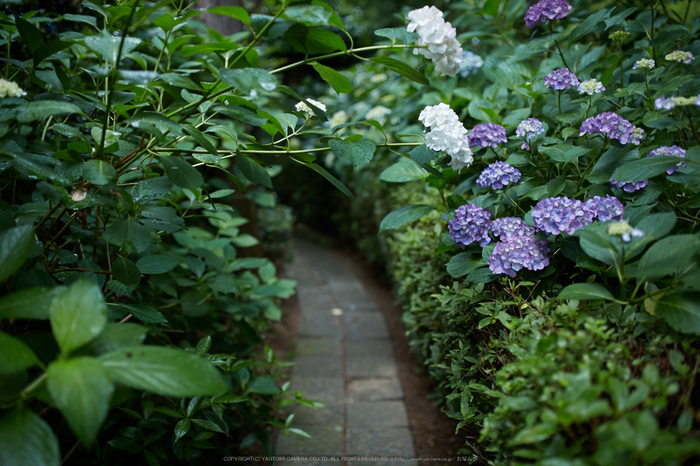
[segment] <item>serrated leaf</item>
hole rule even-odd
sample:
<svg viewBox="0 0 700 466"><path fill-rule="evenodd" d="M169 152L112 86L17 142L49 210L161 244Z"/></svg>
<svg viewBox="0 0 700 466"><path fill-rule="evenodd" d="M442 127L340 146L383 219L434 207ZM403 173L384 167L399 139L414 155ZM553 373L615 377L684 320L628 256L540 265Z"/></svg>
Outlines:
<svg viewBox="0 0 700 466"><path fill-rule="evenodd" d="M59 466L61 459L58 441L49 424L36 414L27 408L18 407L2 416L0 420L0 464L8 466L23 466L27 465L38 466Z"/></svg>
<svg viewBox="0 0 700 466"><path fill-rule="evenodd" d="M683 333L691 333L696 334L700 333L700 293L696 291L682 291L665 295L656 302L656 315L663 318L669 325L677 331Z"/></svg>
<svg viewBox="0 0 700 466"><path fill-rule="evenodd" d="M330 139L329 145L334 154L339 157L344 158L352 162L355 167L369 163L371 161L376 150L376 145L370 141L363 140L357 141L353 141L338 139Z"/></svg>
<svg viewBox="0 0 700 466"><path fill-rule="evenodd" d="M29 224L25 224L7 229L0 234L0 282L4 280L10 276L21 267L29 255L34 245L34 232L33 225Z"/></svg>
<svg viewBox="0 0 700 466"><path fill-rule="evenodd" d="M422 179L428 176L428 172L423 169L416 162L402 157L399 161L386 168L380 175L380 180L395 183L400 183Z"/></svg>
<svg viewBox="0 0 700 466"><path fill-rule="evenodd" d="M421 166L435 159L440 153L430 149L425 145L421 145L414 148L409 154L412 160Z"/></svg>
<svg viewBox="0 0 700 466"><path fill-rule="evenodd" d="M114 386L101 362L97 359L90 357L80 357L67 360L53 362L48 369L47 387L55 404L64 416L72 430L85 446L89 448L95 439L102 423L106 417L109 410L109 403L114 390Z"/></svg>
<svg viewBox="0 0 700 466"><path fill-rule="evenodd" d="M402 226L426 215L435 209L432 206L420 204L415 205L410 205L402 207L387 214L381 222L379 231L380 233L385 230L396 228Z"/></svg>
<svg viewBox="0 0 700 466"><path fill-rule="evenodd" d="M655 243L645 252L640 261L636 272L634 276L648 280L654 280L673 273L687 266L700 247L700 238L696 235L676 235L660 239Z"/></svg>
<svg viewBox="0 0 700 466"><path fill-rule="evenodd" d="M50 315L51 328L58 345L63 353L67 353L87 343L101 332L107 321L106 307L102 294L96 284L87 278L81 278L70 286L60 291L54 299L51 306Z"/></svg>
<svg viewBox="0 0 700 466"><path fill-rule="evenodd" d="M131 348L123 349L103 355L100 358L112 379L133 388L146 391L165 396L197 396L214 395L227 391L227 387L220 373L209 363L191 353L171 348L152 346L138 346Z"/></svg>
<svg viewBox="0 0 700 466"><path fill-rule="evenodd" d="M676 166L679 162L679 158L671 156L654 156L652 157L644 157L625 164L615 170L612 176L614 180L625 181L639 181L644 180L665 172L666 170Z"/></svg>
<svg viewBox="0 0 700 466"><path fill-rule="evenodd" d="M388 57L373 57L370 61L381 65L392 71L397 73L406 78L423 85L429 85L428 79L420 72L406 64L398 60Z"/></svg>
<svg viewBox="0 0 700 466"><path fill-rule="evenodd" d="M125 322L123 323L108 323L103 330L95 339L91 341L89 347L98 355L104 354L113 351L126 347L131 347L139 345L143 343L149 328L133 323Z"/></svg>
<svg viewBox="0 0 700 466"><path fill-rule="evenodd" d="M486 261L481 258L473 258L472 254L467 252L462 252L452 257L446 265L446 270L452 277L457 278L461 277L470 273L477 269L486 265Z"/></svg>
<svg viewBox="0 0 700 466"><path fill-rule="evenodd" d="M612 301L616 301L611 292L600 285L592 283L576 283L567 286L561 291L557 297L557 299L586 300L595 300L600 299Z"/></svg>
<svg viewBox="0 0 700 466"><path fill-rule="evenodd" d="M192 190L196 190L201 187L204 183L203 177L194 167L184 160L175 156L170 156L168 157L161 157L160 160L164 167L167 176L172 183L181 187Z"/></svg>
<svg viewBox="0 0 700 466"><path fill-rule="evenodd" d="M321 78L325 81L338 93L348 93L352 91L352 85L348 79L345 76L331 68L317 63L313 63L312 66L319 74Z"/></svg>

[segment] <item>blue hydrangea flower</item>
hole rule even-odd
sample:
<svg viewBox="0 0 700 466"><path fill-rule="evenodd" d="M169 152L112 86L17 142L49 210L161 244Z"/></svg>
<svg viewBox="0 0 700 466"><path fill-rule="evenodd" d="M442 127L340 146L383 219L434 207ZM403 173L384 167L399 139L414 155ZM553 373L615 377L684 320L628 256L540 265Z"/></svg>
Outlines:
<svg viewBox="0 0 700 466"><path fill-rule="evenodd" d="M652 150L647 156L673 156L677 157L684 158L686 151L678 146L675 145L671 146L661 146L656 149ZM677 168L684 168L687 166L686 162L679 162L675 167L671 167L666 171L669 176L674 173Z"/></svg>
<svg viewBox="0 0 700 466"><path fill-rule="evenodd" d="M570 235L579 229L591 224L595 216L596 212L579 200L573 200L566 197L557 197L544 199L538 203L532 211L532 218L536 228L549 234L558 235L564 232Z"/></svg>
<svg viewBox="0 0 700 466"><path fill-rule="evenodd" d="M610 185L614 188L621 189L624 191L629 193L637 191L643 188L648 184L648 180L635 181L631 182L625 181L619 181L615 180L611 177L609 181Z"/></svg>
<svg viewBox="0 0 700 466"><path fill-rule="evenodd" d="M505 162L497 161L488 166L479 176L476 182L477 185L483 188L490 186L494 189L501 189L511 183L517 183L521 178L521 172Z"/></svg>
<svg viewBox="0 0 700 466"><path fill-rule="evenodd" d="M455 244L463 248L474 241L478 241L481 247L491 242L490 233L492 213L473 204L466 204L458 208L455 212L455 219L448 222L448 226L449 234Z"/></svg>
<svg viewBox="0 0 700 466"><path fill-rule="evenodd" d="M656 110L670 110L672 109L677 105L673 97L668 97L662 96L655 99L654 103Z"/></svg>
<svg viewBox="0 0 700 466"><path fill-rule="evenodd" d="M462 61L460 65L460 70L459 74L463 77L467 77L471 72L478 69L482 67L484 63L483 59L478 55L470 51L465 50L463 53Z"/></svg>
<svg viewBox="0 0 700 466"><path fill-rule="evenodd" d="M530 270L541 270L549 264L549 259L547 255L549 248L546 240L535 240L533 236L525 235L519 236L512 236L503 241L497 243L492 253L487 260L490 270L495 274L506 274L513 278L515 277L518 271L524 268Z"/></svg>
<svg viewBox="0 0 700 466"><path fill-rule="evenodd" d="M544 132L544 128L543 123L539 120L535 118L528 118L520 123L516 129L516 135L520 137L524 137L525 140L521 146L521 149L525 149L529 150L530 148L529 142L538 135Z"/></svg>
<svg viewBox="0 0 700 466"><path fill-rule="evenodd" d="M578 86L580 82L576 75L566 68L562 68L556 70L544 77L544 82L546 86L557 90L563 90Z"/></svg>
<svg viewBox="0 0 700 466"><path fill-rule="evenodd" d="M498 238L505 241L508 238L512 236L534 236L536 232L535 228L525 223L525 221L518 217L504 217L493 220L491 227L491 232Z"/></svg>
<svg viewBox="0 0 700 466"><path fill-rule="evenodd" d="M585 202L586 206L595 211L598 220L604 222L612 219L621 220L625 210L623 205L616 197L608 195L604 198L597 196L589 199Z"/></svg>
<svg viewBox="0 0 700 466"><path fill-rule="evenodd" d="M566 0L542 0L531 6L527 11L524 17L525 23L527 27L533 28L537 22L545 22L548 20L560 19L565 17L570 11L572 7Z"/></svg>
<svg viewBox="0 0 700 466"><path fill-rule="evenodd" d="M467 136L470 147L476 146L497 148L500 143L507 143L506 129L502 126L494 123L485 123L474 126Z"/></svg>
<svg viewBox="0 0 700 466"><path fill-rule="evenodd" d="M596 116L590 117L582 123L580 135L597 133L606 135L609 139L617 139L623 145L628 143L639 144L643 136L641 132L627 120L612 112L605 112Z"/></svg>

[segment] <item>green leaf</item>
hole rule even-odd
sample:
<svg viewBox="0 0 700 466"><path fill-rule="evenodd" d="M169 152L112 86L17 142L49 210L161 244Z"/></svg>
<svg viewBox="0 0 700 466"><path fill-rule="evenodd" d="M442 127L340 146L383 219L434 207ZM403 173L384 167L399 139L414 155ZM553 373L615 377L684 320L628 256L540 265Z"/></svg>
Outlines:
<svg viewBox="0 0 700 466"><path fill-rule="evenodd" d="M651 157L644 157L625 164L615 170L612 176L614 180L623 181L639 181L644 180L665 172L666 170L676 166L679 162L679 158L672 156L653 156Z"/></svg>
<svg viewBox="0 0 700 466"><path fill-rule="evenodd" d="M321 78L325 81L338 93L348 93L352 91L352 85L348 79L345 76L329 67L317 63L313 63L312 66L319 74Z"/></svg>
<svg viewBox="0 0 700 466"><path fill-rule="evenodd" d="M379 29L374 32L377 36L388 38L394 40L398 40L407 44L414 42L418 37L418 33L409 33L405 27L398 27L394 28L387 28Z"/></svg>
<svg viewBox="0 0 700 466"><path fill-rule="evenodd" d="M397 183L401 183L416 180L423 179L428 176L428 172L423 169L415 162L409 159L401 158L399 161L388 167L380 174L380 179L387 182Z"/></svg>
<svg viewBox="0 0 700 466"><path fill-rule="evenodd" d="M673 328L677 331L683 333L691 333L696 334L700 333L700 292L694 291L682 291L665 295L656 302L656 315L661 317Z"/></svg>
<svg viewBox="0 0 700 466"><path fill-rule="evenodd" d="M37 357L31 349L21 341L16 339L5 333L0 332L0 374L12 374L26 369L32 367L39 362Z"/></svg>
<svg viewBox="0 0 700 466"><path fill-rule="evenodd" d="M676 222L676 215L672 212L664 212L666 213L652 214L647 216L640 221L635 227L644 232L643 237L633 237L626 248L626 258L631 259L640 253L647 244L660 238L671 232Z"/></svg>
<svg viewBox="0 0 700 466"><path fill-rule="evenodd" d="M173 184L191 190L196 190L204 184L203 176L190 164L184 160L176 156L170 156L168 157L161 157L160 160L164 167L167 176Z"/></svg>
<svg viewBox="0 0 700 466"><path fill-rule="evenodd" d="M568 42L572 43L579 38L592 32L605 20L610 16L611 9L602 9L590 15L574 29L568 38Z"/></svg>
<svg viewBox="0 0 700 466"><path fill-rule="evenodd" d="M345 159L351 161L355 167L369 163L371 161L376 150L376 145L370 141L363 140L357 141L353 141L338 139L331 139L329 142L329 146L335 155Z"/></svg>
<svg viewBox="0 0 700 466"><path fill-rule="evenodd" d="M52 116L79 113L83 112L74 104L68 102L50 101L32 101L14 109L14 116L19 122L26 123L31 122Z"/></svg>
<svg viewBox="0 0 700 466"><path fill-rule="evenodd" d="M284 14L286 18L296 22L312 25L329 25L329 20L332 14L332 10L329 10L321 6L311 5L300 5L296 6L292 6L285 9Z"/></svg>
<svg viewBox="0 0 700 466"><path fill-rule="evenodd" d="M410 205L402 207L387 214L381 222L379 232L386 230L395 228L409 223L428 214L435 209L432 206L420 204L415 205Z"/></svg>
<svg viewBox="0 0 700 466"><path fill-rule="evenodd" d="M275 381L274 377L270 376L262 376L254 379L250 385L247 390L248 393L256 393L266 395L277 395L281 393L281 389L275 385Z"/></svg>
<svg viewBox="0 0 700 466"><path fill-rule="evenodd" d="M248 12L244 8L237 6L217 6L206 10L207 12L217 14L224 15L238 20L242 22L249 27L251 27L250 18Z"/></svg>
<svg viewBox="0 0 700 466"><path fill-rule="evenodd" d="M120 221L110 225L106 229L103 238L110 243L118 246L131 248L137 252L142 252L150 246L151 242L151 236L148 230L130 217L125 220Z"/></svg>
<svg viewBox="0 0 700 466"><path fill-rule="evenodd" d="M487 262L480 258L474 259L471 253L463 252L452 257L446 265L446 270L452 277L457 278L461 277L470 273L481 267L485 266Z"/></svg>
<svg viewBox="0 0 700 466"><path fill-rule="evenodd" d="M567 286L561 291L556 299L584 300L595 300L600 299L612 301L616 301L611 292L600 285L592 283L576 283Z"/></svg>
<svg viewBox="0 0 700 466"><path fill-rule="evenodd" d="M86 278L81 278L69 287L64 289L55 297L51 306L50 320L53 334L62 352L67 353L87 343L101 332L107 321L106 307L100 290L95 283Z"/></svg>
<svg viewBox="0 0 700 466"><path fill-rule="evenodd" d="M114 390L114 386L101 362L97 358L87 357L80 357L73 359L53 362L48 369L47 387L56 406L64 416L72 430L85 446L89 448L94 441L101 426L106 417L109 410L109 403Z"/></svg>
<svg viewBox="0 0 700 466"><path fill-rule="evenodd" d="M269 173L259 164L255 161L238 152L237 151L236 159L237 165L245 177L254 184L259 184L271 189L272 189L272 182Z"/></svg>
<svg viewBox="0 0 700 466"><path fill-rule="evenodd" d="M25 224L7 229L0 234L0 282L4 280L10 276L21 267L29 255L34 245L34 232L33 225L29 224Z"/></svg>
<svg viewBox="0 0 700 466"><path fill-rule="evenodd" d="M373 57L370 61L381 65L392 71L393 71L406 78L423 85L429 85L429 82L425 75L414 68L398 60L388 57Z"/></svg>
<svg viewBox="0 0 700 466"><path fill-rule="evenodd" d="M216 148L214 146L197 128L190 124L183 124L182 127L188 134L194 138L196 142L211 154L216 157L219 155Z"/></svg>
<svg viewBox="0 0 700 466"><path fill-rule="evenodd" d="M157 255L150 255L137 260L136 265L142 274L149 274L153 275L166 273L174 269L179 264L180 260L177 256Z"/></svg>
<svg viewBox="0 0 700 466"><path fill-rule="evenodd" d="M245 93L249 93L252 89L261 89L267 91L274 91L277 85L277 80L275 76L264 70L256 68L243 68L239 69L221 69L218 76L226 83Z"/></svg>
<svg viewBox="0 0 700 466"><path fill-rule="evenodd" d="M163 198L165 194L169 193L173 186L173 184L167 176L160 176L162 177L152 178L140 181L135 184L132 189L132 195L134 202L138 202Z"/></svg>
<svg viewBox="0 0 700 466"><path fill-rule="evenodd" d="M156 346L138 346L131 348L123 349L103 355L100 358L112 379L133 388L146 391L165 396L196 396L213 395L227 391L227 386L220 374L211 364L190 353L176 349Z"/></svg>
<svg viewBox="0 0 700 466"><path fill-rule="evenodd" d="M435 159L440 153L430 149L425 145L421 145L414 148L409 154L412 160L418 164L422 166Z"/></svg>
<svg viewBox="0 0 700 466"><path fill-rule="evenodd" d="M557 144L557 145L545 147L541 146L538 147L538 152L544 153L554 161L564 163L576 162L579 157L586 154L592 150L589 148L578 146L573 146L565 144Z"/></svg>
<svg viewBox="0 0 700 466"><path fill-rule="evenodd" d="M185 418L178 421L174 429L175 439L176 442L182 437L190 430L191 424L190 419Z"/></svg>
<svg viewBox="0 0 700 466"><path fill-rule="evenodd" d="M33 64L34 68L37 68L39 64L52 55L65 49L71 46L73 44L71 42L56 40L40 46L33 53Z"/></svg>
<svg viewBox="0 0 700 466"><path fill-rule="evenodd" d="M139 345L143 343L149 328L134 323L126 322L124 323L108 323L100 334L91 342L89 346L96 354L100 355L126 347L131 347Z"/></svg>
<svg viewBox="0 0 700 466"><path fill-rule="evenodd" d="M128 37L124 38L122 48L122 39L121 35L110 35L105 29L99 35L89 36L84 39L85 45L97 53L111 65L115 64L121 47L121 51L120 62L130 53L141 43L141 39L134 37Z"/></svg>
<svg viewBox="0 0 700 466"><path fill-rule="evenodd" d="M311 55L324 54L330 53L339 50L346 51L347 47L342 38L330 30L312 27L312 28L296 23L285 32L284 36L292 46L303 53Z"/></svg>
<svg viewBox="0 0 700 466"><path fill-rule="evenodd" d="M613 238L607 234L607 226L597 222L582 229L578 230L574 233L580 238L580 247L591 257L601 261L609 265L621 265L621 252L612 241Z"/></svg>
<svg viewBox="0 0 700 466"><path fill-rule="evenodd" d="M150 323L163 323L168 322L162 313L151 307L146 305L130 303L109 303L109 305L117 309L123 310L126 312L130 313L136 318L143 322Z"/></svg>
<svg viewBox="0 0 700 466"><path fill-rule="evenodd" d="M22 290L15 292L0 299L0 319L48 319L50 314L50 307L56 294L63 289L59 287L37 287Z"/></svg>
<svg viewBox="0 0 700 466"><path fill-rule="evenodd" d="M112 262L112 273L115 279L129 286L139 284L141 279L141 274L140 270L134 262L120 255Z"/></svg>
<svg viewBox="0 0 700 466"><path fill-rule="evenodd" d="M664 276L673 274L689 265L700 246L700 238L696 235L677 235L661 239L655 243L645 252L640 261L636 272L634 275L645 280L652 280L660 278Z"/></svg>
<svg viewBox="0 0 700 466"><path fill-rule="evenodd" d="M86 161L83 165L83 178L89 182L99 186L104 185L112 185L116 184L116 180L117 174L115 168L110 164L101 160L94 159Z"/></svg>
<svg viewBox="0 0 700 466"><path fill-rule="evenodd" d="M341 182L326 170L322 167L316 164L312 163L304 163L302 164L318 173L329 181L335 187L339 190L347 197L351 200L353 200L354 196L350 190Z"/></svg>
<svg viewBox="0 0 700 466"><path fill-rule="evenodd" d="M0 420L0 464L7 466L59 466L61 459L59 445L51 427L40 417L29 409L19 407L5 414Z"/></svg>
<svg viewBox="0 0 700 466"><path fill-rule="evenodd" d="M42 32L29 22L21 18L15 18L15 24L23 42L26 44L32 54L40 47L44 44Z"/></svg>

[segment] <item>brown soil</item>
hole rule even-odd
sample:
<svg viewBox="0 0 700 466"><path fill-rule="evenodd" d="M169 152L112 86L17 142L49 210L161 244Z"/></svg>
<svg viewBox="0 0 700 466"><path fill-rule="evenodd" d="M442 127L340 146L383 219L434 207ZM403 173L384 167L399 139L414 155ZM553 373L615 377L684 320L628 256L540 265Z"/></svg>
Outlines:
<svg viewBox="0 0 700 466"><path fill-rule="evenodd" d="M336 252L359 278L380 307L386 319L394 345L399 374L405 398L406 407L413 432L413 437L417 458L455 458L459 449L463 446L455 432L457 422L449 418L441 412L435 401L431 397L433 382L420 370L421 366L414 354L410 350L404 327L401 321L402 309L393 305L392 293L388 286L380 283L370 267L357 256L347 252ZM283 302L283 318L281 322L273 324L271 331L266 336L266 343L272 347L278 359L284 361L293 359L293 351L300 320L300 312L296 296ZM445 464L440 461L420 461L421 466Z"/></svg>

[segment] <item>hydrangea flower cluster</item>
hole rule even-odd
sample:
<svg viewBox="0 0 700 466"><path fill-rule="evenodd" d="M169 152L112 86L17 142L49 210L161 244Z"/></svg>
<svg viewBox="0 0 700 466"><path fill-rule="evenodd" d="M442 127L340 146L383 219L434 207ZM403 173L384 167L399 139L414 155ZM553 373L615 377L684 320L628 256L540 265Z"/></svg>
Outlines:
<svg viewBox="0 0 700 466"><path fill-rule="evenodd" d="M610 185L614 188L621 189L626 192L631 193L639 190L647 186L648 180L634 181L632 182L615 180L611 177L609 181Z"/></svg>
<svg viewBox="0 0 700 466"><path fill-rule="evenodd" d="M670 110L678 106L698 105L698 98L676 97L670 97L663 96L656 98L654 103L657 110Z"/></svg>
<svg viewBox="0 0 700 466"><path fill-rule="evenodd" d="M596 93L601 93L605 91L605 88L601 82L595 79L592 79L581 82L578 86L578 90L580 94L584 94L592 95Z"/></svg>
<svg viewBox="0 0 700 466"><path fill-rule="evenodd" d="M27 95L26 91L20 88L17 83L0 78L0 98L11 97L19 98Z"/></svg>
<svg viewBox="0 0 700 466"><path fill-rule="evenodd" d="M494 189L501 189L511 183L517 183L521 178L521 172L506 162L496 161L488 166L479 176L476 182L477 185L483 188L490 186Z"/></svg>
<svg viewBox="0 0 700 466"><path fill-rule="evenodd" d="M532 211L532 218L537 229L544 231L549 234L558 235L564 232L570 235L579 229L591 224L596 214L592 208L578 200L573 200L566 197L556 197L541 200Z"/></svg>
<svg viewBox="0 0 700 466"><path fill-rule="evenodd" d="M525 139L521 146L521 149L530 149L529 142L535 137L540 134L544 132L544 128L543 124L540 120L533 118L528 118L520 123L516 129L516 135L520 137L524 137Z"/></svg>
<svg viewBox="0 0 700 466"><path fill-rule="evenodd" d="M629 142L638 145L644 136L644 132L640 128L636 128L627 120L612 112L605 112L596 116L590 117L582 123L581 128L580 136L587 134L594 134L598 133L603 134L612 139L617 139L623 145Z"/></svg>
<svg viewBox="0 0 700 466"><path fill-rule="evenodd" d="M641 230L631 227L628 222L624 221L618 221L620 222L613 223L608 226L608 234L612 236L621 236L621 239L625 242L630 242L632 237L642 237L645 233Z"/></svg>
<svg viewBox="0 0 700 466"><path fill-rule="evenodd" d="M647 154L648 157L657 156L673 156L677 157L684 158L686 151L678 146L674 145L672 146L661 146L653 150ZM687 166L686 162L680 162L674 167L672 167L666 170L667 174L670 175L675 172L676 168L684 168Z"/></svg>
<svg viewBox="0 0 700 466"><path fill-rule="evenodd" d="M531 6L527 11L524 17L525 23L527 27L533 28L537 22L545 22L548 20L562 19L569 13L572 7L566 0L542 0Z"/></svg>
<svg viewBox="0 0 700 466"><path fill-rule="evenodd" d="M442 11L434 6L425 7L408 12L409 23L407 27L408 32L416 32L419 36L416 44L422 48L415 48L413 53L423 55L430 59L435 63L437 71L443 75L454 76L459 71L463 53L462 47L456 39L456 30L449 22L444 21Z"/></svg>
<svg viewBox="0 0 700 466"><path fill-rule="evenodd" d="M498 238L505 241L508 237L520 235L529 236L534 236L536 232L535 228L527 224L520 217L504 217L493 220L491 227L491 232Z"/></svg>
<svg viewBox="0 0 700 466"><path fill-rule="evenodd" d="M497 148L500 143L507 143L506 129L502 126L494 123L484 123L474 126L468 136L469 144L471 147L476 146Z"/></svg>
<svg viewBox="0 0 700 466"><path fill-rule="evenodd" d="M449 235L455 244L463 248L477 240L482 247L491 242L489 232L492 222L492 214L488 211L472 204L467 204L459 207L454 214L455 219L448 222Z"/></svg>
<svg viewBox="0 0 700 466"><path fill-rule="evenodd" d="M513 278L516 276L517 272L523 268L534 271L543 269L550 263L547 254L549 250L547 240L537 240L531 235L515 235L508 237L503 241L497 243L492 253L487 260L490 270L495 274L506 274Z"/></svg>
<svg viewBox="0 0 700 466"><path fill-rule="evenodd" d="M466 77L473 71L482 67L484 63L483 59L478 55L470 51L463 51L462 63L460 65L460 76Z"/></svg>
<svg viewBox="0 0 700 466"><path fill-rule="evenodd" d="M692 60L694 59L694 55L690 52L676 50L666 55L665 58L668 61L674 61L688 65L691 64Z"/></svg>
<svg viewBox="0 0 700 466"><path fill-rule="evenodd" d="M336 126L341 125L347 122L348 121L348 117L345 111L341 109L341 111L334 113L330 120L330 127L332 128Z"/></svg>
<svg viewBox="0 0 700 466"><path fill-rule="evenodd" d="M426 133L426 146L431 149L437 151L444 151L452 157L450 166L457 171L471 164L473 160L473 156L467 136L467 131L459 120L457 115L447 104L441 103L437 105L424 107L419 116L419 120L432 131Z"/></svg>
<svg viewBox="0 0 700 466"><path fill-rule="evenodd" d="M648 59L644 58L644 59L637 60L633 66L633 70L634 69L640 68L646 70L651 70L655 68L655 60L651 59Z"/></svg>
<svg viewBox="0 0 700 466"><path fill-rule="evenodd" d="M580 82L576 75L566 68L562 68L556 70L544 77L544 82L546 86L557 90L563 90L578 86Z"/></svg>
<svg viewBox="0 0 700 466"><path fill-rule="evenodd" d="M311 116L315 116L311 108L303 101L296 103L295 107L296 111L297 111L309 114ZM319 102L309 98L305 99L311 104L324 112L326 111L326 106Z"/></svg>
<svg viewBox="0 0 700 466"><path fill-rule="evenodd" d="M595 215L599 221L604 222L612 219L621 220L625 210L623 205L616 197L608 195L604 198L596 196L585 201L586 206L595 211Z"/></svg>

